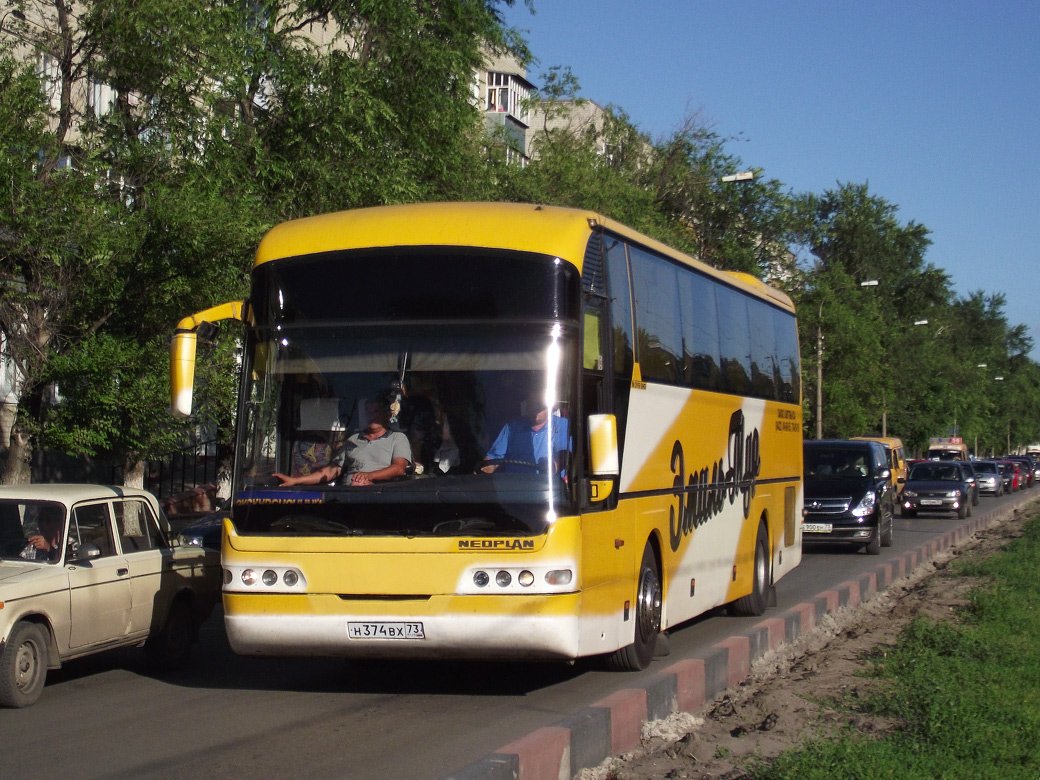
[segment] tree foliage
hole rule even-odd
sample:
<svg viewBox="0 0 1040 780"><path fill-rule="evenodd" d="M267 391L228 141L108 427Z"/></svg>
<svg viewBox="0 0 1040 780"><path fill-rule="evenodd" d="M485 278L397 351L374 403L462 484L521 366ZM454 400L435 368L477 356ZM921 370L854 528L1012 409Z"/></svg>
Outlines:
<svg viewBox="0 0 1040 780"><path fill-rule="evenodd" d="M722 178L748 168L696 114L685 114L674 131L652 140L619 105L600 110L582 99L577 78L567 68L549 68L534 101L545 121L534 129L533 158L525 168L512 163L486 130L473 96L473 76L488 51L510 50L530 60L523 37L504 26L500 8L513 0L357 0L253 1L40 0L30 22L8 14L0 40L0 319L5 353L19 376L13 405L18 410L1 481L24 481L36 445L116 462L128 467L164 453L198 428L227 440L234 421L234 333L222 333L198 367L199 418L186 427L166 415L166 347L171 327L185 314L244 296L255 246L269 226L288 218L347 208L414 201L480 199L546 203L592 209L696 256L717 268L750 272L787 290L800 308L807 433L841 437L885 428L919 449L930 436L957 432L989 452L1040 440L1040 376L1024 326L1007 323L1002 296L976 292L959 299L946 272L927 262L928 229L898 220L898 208L862 185L844 184L821 194L791 194L757 167L754 182L725 182Z"/></svg>
<svg viewBox="0 0 1040 780"><path fill-rule="evenodd" d="M809 433L840 437L886 432L900 437L915 451L925 450L929 437L959 435L981 453L998 452L1040 440L1040 430L1035 422L1040 396L1029 382L1036 366L1026 357L1032 346L1023 326L1010 326L1003 311L1004 297L976 292L959 299L948 274L924 260L930 240L927 229L916 222L899 223L896 207L863 185L846 184L820 195L808 194L795 198L795 240L812 258L804 284L795 291L801 313L803 366L809 393L805 406ZM822 358L822 389L815 378ZM817 398L822 397L822 420L817 414Z"/></svg>

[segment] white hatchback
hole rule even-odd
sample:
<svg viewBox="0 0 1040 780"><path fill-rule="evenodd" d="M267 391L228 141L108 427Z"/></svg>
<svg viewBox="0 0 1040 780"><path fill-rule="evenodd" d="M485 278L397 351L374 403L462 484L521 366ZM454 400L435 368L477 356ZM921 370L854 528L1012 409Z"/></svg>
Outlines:
<svg viewBox="0 0 1040 780"><path fill-rule="evenodd" d="M127 488L86 485L39 484L0 487L0 707L26 707L36 702L42 693L48 669L58 669L64 661L119 646L143 644L158 667L173 668L186 663L200 623L208 617L220 596L220 553L202 548L177 546L166 518L152 493Z"/></svg>

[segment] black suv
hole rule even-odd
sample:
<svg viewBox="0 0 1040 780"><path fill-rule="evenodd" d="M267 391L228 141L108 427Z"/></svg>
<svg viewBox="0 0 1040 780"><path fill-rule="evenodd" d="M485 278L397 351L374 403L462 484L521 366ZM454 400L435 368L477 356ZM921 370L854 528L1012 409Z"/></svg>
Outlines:
<svg viewBox="0 0 1040 780"><path fill-rule="evenodd" d="M892 545L895 507L895 492L891 485L887 454L882 444L873 441L827 440L804 441L804 475L803 542L842 542L863 546L868 554L880 554L880 547Z"/></svg>

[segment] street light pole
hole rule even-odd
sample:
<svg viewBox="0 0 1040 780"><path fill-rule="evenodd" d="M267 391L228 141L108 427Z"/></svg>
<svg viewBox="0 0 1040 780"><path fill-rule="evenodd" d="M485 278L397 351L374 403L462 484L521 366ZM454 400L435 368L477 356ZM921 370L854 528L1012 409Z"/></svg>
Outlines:
<svg viewBox="0 0 1040 780"><path fill-rule="evenodd" d="M823 349L822 316L822 311L823 305L821 300L819 307L819 314L817 334L817 359L816 404L816 440L822 439L822 371Z"/></svg>
<svg viewBox="0 0 1040 780"><path fill-rule="evenodd" d="M822 408L823 404L822 393L822 376L823 346L822 317L823 301L821 300L819 305L818 316L817 341L816 411L816 440L823 439L822 416ZM859 287L876 287L880 284L876 278L860 282ZM887 413L883 411L883 432L886 426L885 418ZM746 174L737 174L730 180L741 180L734 177L741 177ZM727 180L724 176L723 181Z"/></svg>

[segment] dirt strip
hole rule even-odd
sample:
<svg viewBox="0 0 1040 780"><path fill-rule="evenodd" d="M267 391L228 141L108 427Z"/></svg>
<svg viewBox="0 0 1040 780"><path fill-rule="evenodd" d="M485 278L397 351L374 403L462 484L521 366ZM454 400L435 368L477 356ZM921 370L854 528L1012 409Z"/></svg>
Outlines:
<svg viewBox="0 0 1040 780"><path fill-rule="evenodd" d="M575 780L738 780L746 776L741 767L753 756L770 759L812 737L831 734L849 725L862 733L881 734L899 726L883 719L850 714L826 703L865 694L876 681L858 676L866 655L894 646L903 628L917 615L937 620L956 619L958 609L967 604L965 594L977 583L968 577L952 577L947 570L951 559L963 556L986 557L1022 534L1022 525L1037 513L1036 502L1028 502L1007 519L1000 520L948 550L865 603L824 616L814 629L756 661L747 682L715 698L698 717L685 712L643 725L641 747L578 774Z"/></svg>

